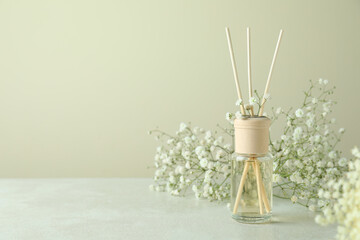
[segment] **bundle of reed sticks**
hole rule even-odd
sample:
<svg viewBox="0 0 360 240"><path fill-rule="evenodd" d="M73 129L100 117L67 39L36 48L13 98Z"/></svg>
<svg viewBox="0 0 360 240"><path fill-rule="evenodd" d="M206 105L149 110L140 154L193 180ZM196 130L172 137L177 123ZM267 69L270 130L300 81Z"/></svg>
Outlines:
<svg viewBox="0 0 360 240"><path fill-rule="evenodd" d="M260 169L259 160L253 157L245 163L241 179L239 185L236 200L234 205L233 214L237 213L243 189L250 166L252 166L256 177L259 206L260 214L263 214L263 202L265 207L266 212L271 212L269 201L267 197L264 185L262 181L261 173ZM230 56L233 72L236 87L238 98L240 102L240 111L242 115L246 115L243 98L241 92L236 65L232 44L229 27L225 27ZM269 88L274 65L276 60L277 55L283 32L281 29L280 31L278 39L269 72L265 88L260 107L258 117L263 115L264 106L266 101L266 97L269 93ZM248 77L249 99L253 97L252 92L251 65L250 38L250 28L247 28L247 63ZM249 110L251 116L254 116L254 110L252 105Z"/></svg>

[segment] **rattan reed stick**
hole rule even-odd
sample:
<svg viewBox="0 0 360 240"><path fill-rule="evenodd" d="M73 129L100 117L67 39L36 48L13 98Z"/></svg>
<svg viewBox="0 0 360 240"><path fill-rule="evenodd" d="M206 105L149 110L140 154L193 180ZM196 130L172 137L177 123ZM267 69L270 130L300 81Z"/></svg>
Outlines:
<svg viewBox="0 0 360 240"><path fill-rule="evenodd" d="M249 95L249 99L252 98L253 94L252 93L252 87L251 70L251 56L250 39L250 29L251 28L247 27L247 55L248 77L248 81ZM252 105L250 109L251 116L255 115L254 114L254 109Z"/></svg>
<svg viewBox="0 0 360 240"><path fill-rule="evenodd" d="M241 102L240 106L241 114L245 115L245 110L242 96L239 82L235 59L233 51L232 43L230 33L230 31L228 27L225 28L228 44L228 45L232 66L234 78L237 91L238 98Z"/></svg>
<svg viewBox="0 0 360 240"><path fill-rule="evenodd" d="M268 200L265 187L263 181L262 182L261 172L259 173L260 177L260 184L261 188L262 200L263 200L266 211L268 214L271 210L270 205Z"/></svg>
<svg viewBox="0 0 360 240"><path fill-rule="evenodd" d="M251 158L255 161L251 164L253 164L254 171L255 171L257 186L258 197L259 205L260 214L263 214L263 208L262 199L262 195L260 181L261 176L260 174L259 165L257 163L258 160L254 158Z"/></svg>
<svg viewBox="0 0 360 240"><path fill-rule="evenodd" d="M270 85L271 78L273 70L273 69L276 59L278 51L282 36L283 32L283 30L280 30L279 36L278 39L275 50L274 54L270 68L269 74L267 79L267 83L266 84L264 93L261 104L260 110L258 115L261 116L262 116L264 108L264 105L266 101L265 97L268 93Z"/></svg>
<svg viewBox="0 0 360 240"><path fill-rule="evenodd" d="M240 201L242 193L243 188L245 183L245 181L247 174L250 165L248 161L245 164L243 172L240 183L238 189L236 200L234 205L233 214L236 214L238 210L238 208Z"/></svg>

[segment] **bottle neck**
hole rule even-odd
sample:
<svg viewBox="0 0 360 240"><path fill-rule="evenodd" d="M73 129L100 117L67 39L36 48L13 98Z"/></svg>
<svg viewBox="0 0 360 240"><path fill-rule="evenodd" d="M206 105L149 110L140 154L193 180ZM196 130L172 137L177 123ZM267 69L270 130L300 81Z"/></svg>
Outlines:
<svg viewBox="0 0 360 240"><path fill-rule="evenodd" d="M256 154L242 153L235 153L239 156L240 156L248 158L258 158L265 157L269 155L268 151L267 153L260 154Z"/></svg>

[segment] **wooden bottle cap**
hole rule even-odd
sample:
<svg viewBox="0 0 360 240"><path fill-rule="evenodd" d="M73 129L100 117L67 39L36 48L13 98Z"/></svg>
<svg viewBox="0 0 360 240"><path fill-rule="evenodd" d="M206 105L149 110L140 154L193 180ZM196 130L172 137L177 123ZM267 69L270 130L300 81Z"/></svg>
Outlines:
<svg viewBox="0 0 360 240"><path fill-rule="evenodd" d="M258 117L244 116L240 119L235 119L234 123L235 147L235 152L239 154L244 154L249 155L253 154L262 155L266 154L268 152L269 138L269 129L271 121L268 117Z"/></svg>

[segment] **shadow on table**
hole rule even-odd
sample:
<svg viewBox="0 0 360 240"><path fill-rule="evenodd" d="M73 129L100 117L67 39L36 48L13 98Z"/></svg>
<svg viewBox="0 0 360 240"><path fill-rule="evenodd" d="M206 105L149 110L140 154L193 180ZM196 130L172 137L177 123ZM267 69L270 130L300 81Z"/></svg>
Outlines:
<svg viewBox="0 0 360 240"><path fill-rule="evenodd" d="M273 215L272 218L271 223L280 224L298 223L301 222L308 222L309 220L310 219L315 217L313 216L311 216L305 213L306 214L296 214L296 215L292 213L293 214L288 213L290 214Z"/></svg>

